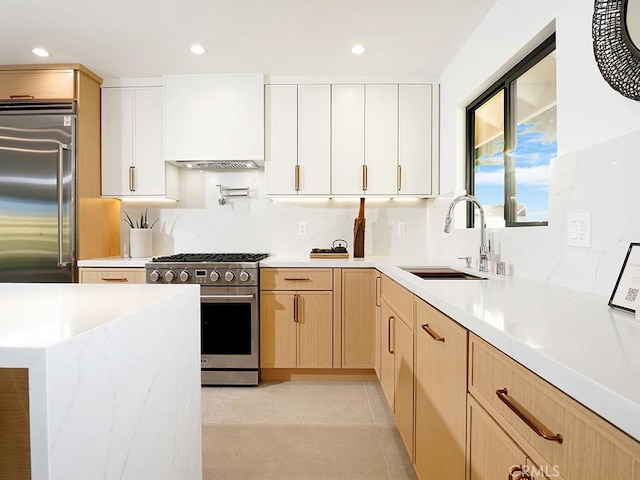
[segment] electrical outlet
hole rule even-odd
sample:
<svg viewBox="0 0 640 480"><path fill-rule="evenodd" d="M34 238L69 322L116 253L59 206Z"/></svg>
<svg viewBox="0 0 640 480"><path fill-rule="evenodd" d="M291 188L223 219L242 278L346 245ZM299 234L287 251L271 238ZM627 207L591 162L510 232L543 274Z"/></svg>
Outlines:
<svg viewBox="0 0 640 480"><path fill-rule="evenodd" d="M306 234L306 222L302 221L301 220L298 224L298 229L300 237L301 236L305 236Z"/></svg>
<svg viewBox="0 0 640 480"><path fill-rule="evenodd" d="M568 242L568 246L585 247L591 247L591 213L570 213L567 218Z"/></svg>
<svg viewBox="0 0 640 480"><path fill-rule="evenodd" d="M406 233L406 223L398 223L397 226L397 236L400 237L404 237Z"/></svg>

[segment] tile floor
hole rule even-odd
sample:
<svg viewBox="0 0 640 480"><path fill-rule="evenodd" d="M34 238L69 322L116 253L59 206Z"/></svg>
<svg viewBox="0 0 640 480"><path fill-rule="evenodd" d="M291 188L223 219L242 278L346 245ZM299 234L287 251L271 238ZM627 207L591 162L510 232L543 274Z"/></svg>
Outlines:
<svg viewBox="0 0 640 480"><path fill-rule="evenodd" d="M372 382L338 382L334 383L314 382L261 383L258 387L202 387L203 446L203 480L210 480L398 480L416 480L415 474L379 384Z"/></svg>

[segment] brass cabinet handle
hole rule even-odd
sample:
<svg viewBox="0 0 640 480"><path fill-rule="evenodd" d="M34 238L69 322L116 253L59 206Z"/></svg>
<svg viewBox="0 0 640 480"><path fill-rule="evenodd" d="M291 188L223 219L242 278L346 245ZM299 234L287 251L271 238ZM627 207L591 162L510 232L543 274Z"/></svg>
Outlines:
<svg viewBox="0 0 640 480"><path fill-rule="evenodd" d="M299 191L301 189L300 184L300 165L296 165L295 168L294 179L295 185L294 187L296 191Z"/></svg>
<svg viewBox="0 0 640 480"><path fill-rule="evenodd" d="M390 354L394 354L394 352L391 347L391 334L392 328L391 323L393 318L394 320L396 319L392 316L388 317L388 351Z"/></svg>
<svg viewBox="0 0 640 480"><path fill-rule="evenodd" d="M124 277L111 277L113 278L102 277L101 280L105 282L118 282L122 283L124 282L128 282L128 278Z"/></svg>
<svg viewBox="0 0 640 480"><path fill-rule="evenodd" d="M402 169L401 165L398 165L397 170L397 179L398 191L401 191L402 189Z"/></svg>
<svg viewBox="0 0 640 480"><path fill-rule="evenodd" d="M25 94L23 95L10 95L9 98L12 99L34 99L36 98L32 95Z"/></svg>
<svg viewBox="0 0 640 480"><path fill-rule="evenodd" d="M284 280L287 281L308 281L311 279L307 277L305 278L285 277Z"/></svg>
<svg viewBox="0 0 640 480"><path fill-rule="evenodd" d="M560 433L555 434L536 418L514 399L508 396L508 392L506 388L496 390L496 394L500 400L504 403L539 436L547 440L556 441L560 444L564 441Z"/></svg>
<svg viewBox="0 0 640 480"><path fill-rule="evenodd" d="M382 277L378 276L375 278L376 282L376 307L381 307L380 298L381 282L381 278Z"/></svg>
<svg viewBox="0 0 640 480"><path fill-rule="evenodd" d="M135 166L130 166L129 169L129 189L132 193L136 191L135 184Z"/></svg>
<svg viewBox="0 0 640 480"><path fill-rule="evenodd" d="M298 313L299 315L299 297L296 293L294 296L294 322L297 323L299 322Z"/></svg>
<svg viewBox="0 0 640 480"><path fill-rule="evenodd" d="M367 165L363 165L362 168L362 191L366 191L368 187L368 169Z"/></svg>
<svg viewBox="0 0 640 480"><path fill-rule="evenodd" d="M422 329L427 333L436 341L441 342L445 342L445 337L441 336L430 327L429 324L424 324L420 326L422 327Z"/></svg>
<svg viewBox="0 0 640 480"><path fill-rule="evenodd" d="M522 471L523 466L512 466L509 471L509 473L508 480L530 480L531 478L529 474L528 476L528 473Z"/></svg>

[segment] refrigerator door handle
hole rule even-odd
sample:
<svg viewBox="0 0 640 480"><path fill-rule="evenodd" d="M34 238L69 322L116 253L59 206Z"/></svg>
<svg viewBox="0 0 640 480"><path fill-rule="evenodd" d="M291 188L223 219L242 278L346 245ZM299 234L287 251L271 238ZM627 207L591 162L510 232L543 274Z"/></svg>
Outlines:
<svg viewBox="0 0 640 480"><path fill-rule="evenodd" d="M63 197L64 153L65 150L70 151L70 146L59 142L58 149L57 182L56 183L58 204L57 211L58 237L58 268L66 267L72 264L69 262L64 262L63 259L64 252L63 251L63 224L64 220L63 215L63 209L64 195Z"/></svg>

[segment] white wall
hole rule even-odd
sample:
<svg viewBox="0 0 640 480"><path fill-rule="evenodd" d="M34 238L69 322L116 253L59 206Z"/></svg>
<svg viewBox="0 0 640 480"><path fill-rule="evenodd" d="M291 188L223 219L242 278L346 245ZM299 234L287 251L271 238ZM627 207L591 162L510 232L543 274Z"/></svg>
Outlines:
<svg viewBox="0 0 640 480"><path fill-rule="evenodd" d="M268 253L274 255L307 257L313 247L328 248L336 238L346 240L351 254L353 243L353 225L359 209L359 199L288 201L273 201L265 196L266 184L264 171L234 172L230 173L198 172L181 170L181 200L177 205L159 208L149 208L149 220L160 219L154 230L154 255L190 252L237 252ZM367 199L365 203L365 255L397 255L401 256L426 255L426 200L393 200ZM228 187L250 187L250 197L231 198L228 204L218 205L218 183ZM123 202L122 209L133 216L139 216L140 208L134 204ZM405 223L405 235L401 237L397 234L397 223ZM299 222L306 222L306 235L301 236L298 230ZM129 229L123 223L122 228L124 243Z"/></svg>
<svg viewBox="0 0 640 480"><path fill-rule="evenodd" d="M627 99L610 88L599 73L592 51L591 29L593 2L581 0L541 0L526 8L518 0L499 0L441 76L441 191L445 197L428 202L428 252L431 257L456 262L455 257L463 255L478 256L479 232L458 228L445 240L441 233L447 207L452 196L464 188L464 115L466 105L551 32L555 27L557 36L558 136L559 157L552 163L550 191L550 221L548 227L529 227L491 230L490 234L500 258L509 264L513 274L605 295L610 294L629 243L640 240L640 197L638 191L640 157L638 153L640 120L640 103ZM592 212L592 248L566 247L566 213Z"/></svg>

